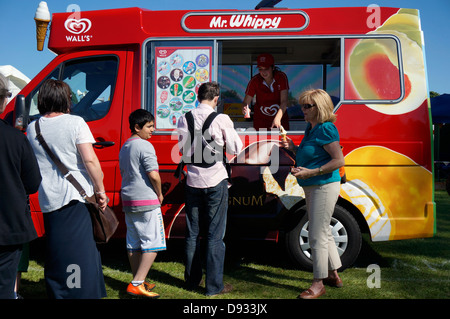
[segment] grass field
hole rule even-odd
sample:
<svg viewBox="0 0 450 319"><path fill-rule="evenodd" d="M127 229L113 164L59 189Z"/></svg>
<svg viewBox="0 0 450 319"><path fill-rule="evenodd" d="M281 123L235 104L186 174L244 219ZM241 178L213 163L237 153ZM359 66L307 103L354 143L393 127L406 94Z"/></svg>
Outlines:
<svg viewBox="0 0 450 319"><path fill-rule="evenodd" d="M450 196L444 191L436 191L437 213L437 232L434 238L372 243L365 237L361 254L354 266L343 271L341 275L344 282L344 288L328 288L326 294L320 299L450 299ZM160 253L149 274L149 281L156 283L155 291L161 295L160 299L237 299L295 299L300 292L309 287L312 277L311 273L297 269L287 255L283 246L274 243L254 242L227 243L227 252L225 270L225 282L231 283L234 288L232 293L211 298L205 297L203 289L193 292L184 290L183 241L169 241L167 251ZM107 287L108 299L132 299L124 290L131 279L130 271L123 240L114 240L101 248L104 272ZM46 299L44 279L42 240L32 242L31 246L29 271L22 276L20 294L26 299ZM367 269L369 265L379 265L379 271L373 272ZM378 282L380 287L375 287Z"/></svg>

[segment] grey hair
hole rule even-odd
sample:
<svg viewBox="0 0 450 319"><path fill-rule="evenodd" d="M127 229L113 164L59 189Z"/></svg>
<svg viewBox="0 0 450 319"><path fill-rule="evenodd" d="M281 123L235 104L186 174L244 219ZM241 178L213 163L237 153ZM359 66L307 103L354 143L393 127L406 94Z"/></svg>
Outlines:
<svg viewBox="0 0 450 319"><path fill-rule="evenodd" d="M0 105L2 105L7 96L9 92L8 87L9 82L7 78L2 74L0 72Z"/></svg>

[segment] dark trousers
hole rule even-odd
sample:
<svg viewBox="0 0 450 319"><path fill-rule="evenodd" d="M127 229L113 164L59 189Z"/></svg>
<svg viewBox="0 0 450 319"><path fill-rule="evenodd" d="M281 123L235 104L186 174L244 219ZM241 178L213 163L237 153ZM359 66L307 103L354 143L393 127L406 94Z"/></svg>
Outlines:
<svg viewBox="0 0 450 319"><path fill-rule="evenodd" d="M205 283L206 291L206 295L211 295L216 294L222 291L224 287L223 282L223 273L225 254L225 244L223 240L225 235L228 203L228 185L227 180L223 180L217 186L209 188L194 188L186 185L186 223L187 227L186 242L186 259L185 278L188 288L194 288L200 283L202 276L202 262L200 250L200 236L206 239L206 278Z"/></svg>
<svg viewBox="0 0 450 319"><path fill-rule="evenodd" d="M18 269L18 265L20 260L22 249L22 244L18 245L0 246L0 299L15 299L15 295L14 290Z"/></svg>
<svg viewBox="0 0 450 319"><path fill-rule="evenodd" d="M100 254L94 241L92 225L88 209L85 204L74 200L65 206L55 211L44 214L44 224L46 232L46 254L44 274L48 297L52 299L98 299L106 296L106 292L103 274Z"/></svg>

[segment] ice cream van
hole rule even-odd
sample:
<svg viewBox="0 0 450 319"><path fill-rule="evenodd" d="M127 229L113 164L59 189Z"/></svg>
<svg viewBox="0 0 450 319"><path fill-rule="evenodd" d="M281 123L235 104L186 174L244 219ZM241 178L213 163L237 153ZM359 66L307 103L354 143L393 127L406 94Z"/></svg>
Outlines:
<svg viewBox="0 0 450 319"><path fill-rule="evenodd" d="M204 81L217 81L221 86L221 102L217 110L230 116L244 144L243 152L230 158L233 184L229 190L229 218L226 238L268 240L283 243L294 260L304 267L311 269L308 227L303 190L289 171L295 163L293 155L279 148L279 131L255 131L252 118L246 119L242 113L242 103L248 82L257 71L255 58L262 53L270 53L289 80L288 135L298 145L303 138L306 125L298 101L299 93L308 88L322 88L332 96L345 160L346 182L341 184L341 193L330 225L345 268L351 265L360 253L363 232L374 242L434 236L436 227L433 176L430 110L424 54L424 44L418 10L370 6L344 8L231 10L209 11L157 11L135 8L52 14L47 47L57 55L9 104L3 116L22 127L39 116L36 104L40 86L46 78L60 79L68 83L72 90L73 105L71 112L85 118L97 142L94 146L103 168L105 186L112 206L121 223L115 236L124 236L125 232L120 196L121 178L118 166L118 152L129 135L128 114L139 107L148 110L155 116L156 131L151 140L158 157L165 198L162 206L167 239L182 238L185 232L184 179L174 178L174 172L180 159L177 143L176 125L179 117L197 106L196 89ZM42 237L45 233L37 196L31 196L31 206L36 228Z"/></svg>

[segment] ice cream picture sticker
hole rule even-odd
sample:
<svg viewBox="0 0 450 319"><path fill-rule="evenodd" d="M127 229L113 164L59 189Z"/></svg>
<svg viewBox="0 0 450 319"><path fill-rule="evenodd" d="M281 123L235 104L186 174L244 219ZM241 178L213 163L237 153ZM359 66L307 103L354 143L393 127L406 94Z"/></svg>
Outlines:
<svg viewBox="0 0 450 319"><path fill-rule="evenodd" d="M210 79L211 71L211 47L155 47L155 60L154 65L155 69L154 98L156 110L156 127L159 129L172 129L176 127L178 120L182 113L186 113L196 107L197 103L197 95L196 90L198 85Z"/></svg>
<svg viewBox="0 0 450 319"><path fill-rule="evenodd" d="M177 68L181 67L183 63L183 57L179 54L175 54L170 57L170 62L172 66L172 67Z"/></svg>
<svg viewBox="0 0 450 319"><path fill-rule="evenodd" d="M192 61L188 61L184 63L183 67L183 71L187 74L193 74L195 72L196 68L196 64Z"/></svg>
<svg viewBox="0 0 450 319"><path fill-rule="evenodd" d="M209 60L208 56L204 54L197 55L196 62L199 67L205 67L209 64Z"/></svg>
<svg viewBox="0 0 450 319"><path fill-rule="evenodd" d="M168 74L170 70L170 66L168 62L166 61L162 61L158 64L157 69L159 74L160 73L162 75L166 75Z"/></svg>

